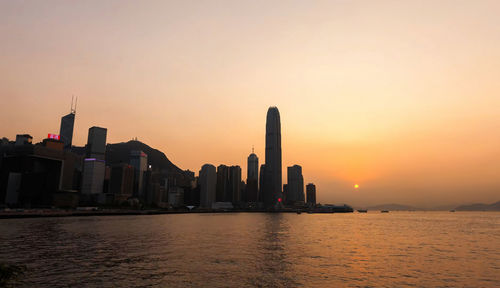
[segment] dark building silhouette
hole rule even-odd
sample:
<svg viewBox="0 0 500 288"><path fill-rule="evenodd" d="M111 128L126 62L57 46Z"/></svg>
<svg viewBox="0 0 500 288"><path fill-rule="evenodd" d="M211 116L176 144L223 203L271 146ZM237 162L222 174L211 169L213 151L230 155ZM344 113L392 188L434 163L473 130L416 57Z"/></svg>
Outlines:
<svg viewBox="0 0 500 288"><path fill-rule="evenodd" d="M245 201L248 202L258 202L258 196L259 192L258 188L259 170L259 161L257 155L253 153L253 148L252 153L248 156L247 167L247 177Z"/></svg>
<svg viewBox="0 0 500 288"><path fill-rule="evenodd" d="M312 206L316 205L316 186L312 183L310 183L306 185L307 203L307 204Z"/></svg>
<svg viewBox="0 0 500 288"><path fill-rule="evenodd" d="M210 164L206 164L202 166L202 167L199 173L199 181L198 181L200 189L200 206L204 208L211 208L213 203L216 199L216 192L217 174L215 166Z"/></svg>
<svg viewBox="0 0 500 288"><path fill-rule="evenodd" d="M75 116L76 115L74 110L73 109L70 113L66 115L61 118L60 133L61 140L63 141L65 150L71 149L72 143L73 132L74 128Z"/></svg>
<svg viewBox="0 0 500 288"><path fill-rule="evenodd" d="M264 206L267 208L280 208L283 196L282 191L282 162L281 139L281 130L280 115L277 107L270 107L267 112L266 127L266 139L265 162L265 171L263 174L264 180L262 181L263 185L263 196Z"/></svg>
<svg viewBox="0 0 500 288"><path fill-rule="evenodd" d="M148 156L142 151L136 150L130 151L130 164L134 169L134 182L133 195L140 199L145 200L146 196L146 191L145 174L148 168Z"/></svg>
<svg viewBox="0 0 500 288"><path fill-rule="evenodd" d="M225 165L219 165L217 168L216 194L216 201L219 202L225 202L230 198L229 193L230 189L229 172L229 167Z"/></svg>
<svg viewBox="0 0 500 288"><path fill-rule="evenodd" d="M81 193L85 196L84 202L90 201L92 202L98 200L99 194L103 193L105 173L105 161L106 143L107 129L99 127L90 127L88 135L88 141L86 147L86 157L84 161Z"/></svg>
<svg viewBox="0 0 500 288"><path fill-rule="evenodd" d="M27 207L70 206L76 206L78 199L78 194L76 190L79 184L78 179L80 175L79 169L81 169L81 157L72 153L63 150L63 142L52 139L45 139L43 142L35 145L29 143L21 145L14 145L2 147L1 151L2 159L0 167L0 204L5 204L14 207Z"/></svg>
<svg viewBox="0 0 500 288"><path fill-rule="evenodd" d="M241 170L240 166L231 166L230 169L229 177L230 185L230 198L225 201L228 202L238 203L242 201L241 196Z"/></svg>
<svg viewBox="0 0 500 288"><path fill-rule="evenodd" d="M286 196L287 204L291 205L295 204L299 202L303 204L305 202L304 189L304 184L302 172L302 167L298 165L293 165L295 166L288 167L287 172L288 181L287 186L288 190Z"/></svg>
<svg viewBox="0 0 500 288"><path fill-rule="evenodd" d="M122 163L111 166L109 188L109 192L114 195L114 201L117 205L127 201L128 198L132 196L133 192L134 176L134 168L130 165Z"/></svg>

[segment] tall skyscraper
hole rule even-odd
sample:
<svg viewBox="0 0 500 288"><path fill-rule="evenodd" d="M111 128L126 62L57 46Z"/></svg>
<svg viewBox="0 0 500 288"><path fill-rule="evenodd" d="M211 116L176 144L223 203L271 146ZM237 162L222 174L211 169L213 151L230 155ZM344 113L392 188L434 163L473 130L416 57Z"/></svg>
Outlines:
<svg viewBox="0 0 500 288"><path fill-rule="evenodd" d="M199 173L200 197L200 206L204 208L211 208L214 201L216 201L216 189L217 175L215 166L210 164L206 164L202 166L202 167Z"/></svg>
<svg viewBox="0 0 500 288"><path fill-rule="evenodd" d="M84 160L82 183L82 194L101 194L103 191L105 168L105 158L106 140L107 128L91 127L89 130L87 146L86 147L86 157Z"/></svg>
<svg viewBox="0 0 500 288"><path fill-rule="evenodd" d="M217 168L216 194L216 201L219 202L224 202L228 201L230 188L229 189L230 184L229 179L229 167L225 165L219 165Z"/></svg>
<svg viewBox="0 0 500 288"><path fill-rule="evenodd" d="M241 198L241 170L240 166L231 166L230 169L229 177L230 183L230 193L231 199L227 199L227 202L239 203L242 199Z"/></svg>
<svg viewBox="0 0 500 288"><path fill-rule="evenodd" d="M144 175L147 170L147 155L142 151L136 150L130 151L130 164L134 169L134 182L133 195L138 198L143 200L146 198L145 191Z"/></svg>
<svg viewBox="0 0 500 288"><path fill-rule="evenodd" d="M71 149L75 118L76 114L76 104L75 102L75 107L73 107L73 98L72 100L70 113L66 115L61 118L60 133L61 139L64 143L64 149L66 150Z"/></svg>
<svg viewBox="0 0 500 288"><path fill-rule="evenodd" d="M307 204L311 205L312 206L316 205L316 186L312 183L310 183L306 185L307 200Z"/></svg>
<svg viewBox="0 0 500 288"><path fill-rule="evenodd" d="M267 112L266 127L266 139L265 162L265 166L263 196L264 204L266 208L278 208L282 206L281 201L283 200L282 189L282 162L281 139L281 132L280 115L277 107L270 107Z"/></svg>
<svg viewBox="0 0 500 288"><path fill-rule="evenodd" d="M259 161L257 155L253 153L253 148L252 153L248 156L247 175L246 196L244 200L248 202L258 202L258 190L259 168Z"/></svg>
<svg viewBox="0 0 500 288"><path fill-rule="evenodd" d="M87 158L94 158L104 160L105 156L106 148L106 144L107 130L108 129L94 126L89 129L87 146L86 148L87 154Z"/></svg>
<svg viewBox="0 0 500 288"><path fill-rule="evenodd" d="M287 193L286 197L288 204L294 205L296 202L300 202L305 203L304 190L304 184L302 172L302 167L298 165L293 165L295 166L288 167L287 172L288 181L287 186Z"/></svg>

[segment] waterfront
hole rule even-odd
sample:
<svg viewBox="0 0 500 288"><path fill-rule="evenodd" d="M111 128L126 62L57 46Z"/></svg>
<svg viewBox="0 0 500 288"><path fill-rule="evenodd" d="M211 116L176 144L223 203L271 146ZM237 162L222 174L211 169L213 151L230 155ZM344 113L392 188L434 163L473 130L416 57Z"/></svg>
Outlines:
<svg viewBox="0 0 500 288"><path fill-rule="evenodd" d="M164 287L334 287L398 287L405 286L428 287L500 287L500 212L393 212L384 214L370 210L367 214L274 214L258 213L190 214L168 215L9 219L0 220L0 262L27 265L25 276L11 285L25 287L137 287L151 286Z"/></svg>

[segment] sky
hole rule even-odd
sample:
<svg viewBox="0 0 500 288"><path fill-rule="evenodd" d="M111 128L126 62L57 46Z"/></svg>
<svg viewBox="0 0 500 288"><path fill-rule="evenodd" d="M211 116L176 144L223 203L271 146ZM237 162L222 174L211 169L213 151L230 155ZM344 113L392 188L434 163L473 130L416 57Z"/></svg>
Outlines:
<svg viewBox="0 0 500 288"><path fill-rule="evenodd" d="M108 128L108 143L124 142L134 138L162 151L180 168L198 172L204 163L240 165L246 179L246 161L253 145L262 165L264 161L265 122L268 106L277 106L282 117L283 183L286 183L286 166L302 165L305 183L316 183L318 202L361 206L387 203L429 206L500 201L500 1L218 1L0 1L0 135L14 140L16 134L29 133L37 143L51 133L59 133L60 117L69 112L72 94L78 99L73 145L85 145L89 126Z"/></svg>

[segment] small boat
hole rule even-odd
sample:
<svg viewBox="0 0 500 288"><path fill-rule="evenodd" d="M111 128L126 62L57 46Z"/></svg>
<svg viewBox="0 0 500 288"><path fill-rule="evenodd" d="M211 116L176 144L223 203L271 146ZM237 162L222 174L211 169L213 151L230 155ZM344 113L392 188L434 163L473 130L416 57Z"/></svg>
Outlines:
<svg viewBox="0 0 500 288"><path fill-rule="evenodd" d="M357 209L358 213L367 213L367 210L365 209L358 209L358 211Z"/></svg>
<svg viewBox="0 0 500 288"><path fill-rule="evenodd" d="M389 213L389 211L387 210L381 210L381 213Z"/></svg>
<svg viewBox="0 0 500 288"><path fill-rule="evenodd" d="M455 212L455 210L450 210L450 212Z"/></svg>
<svg viewBox="0 0 500 288"><path fill-rule="evenodd" d="M297 214L301 214L301 211L299 210L296 211Z"/></svg>

